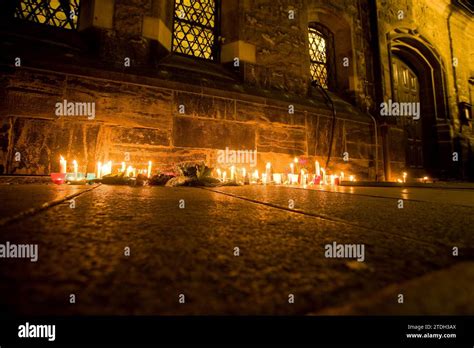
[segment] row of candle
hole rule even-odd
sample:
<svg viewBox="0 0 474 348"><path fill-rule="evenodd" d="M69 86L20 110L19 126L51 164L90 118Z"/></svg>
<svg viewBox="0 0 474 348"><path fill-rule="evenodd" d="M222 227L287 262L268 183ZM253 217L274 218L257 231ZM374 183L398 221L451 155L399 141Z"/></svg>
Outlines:
<svg viewBox="0 0 474 348"><path fill-rule="evenodd" d="M137 169L131 166L132 165L127 166L125 162L122 162L118 173L125 173L126 176L131 177L136 177L137 173L145 175L149 178L151 176L152 166L152 162L149 160L147 169ZM100 160L97 164L96 177L99 178L103 177L103 176L112 174L112 169L113 165L111 160L103 164ZM62 155L60 158L60 173L67 173L67 162ZM77 179L79 175L78 170L79 165L77 161L73 159L73 173L75 178Z"/></svg>
<svg viewBox="0 0 474 348"><path fill-rule="evenodd" d="M288 184L295 185L300 184L304 186L309 184L332 185L336 185L345 179L345 174L341 171L340 175L326 175L325 169L320 167L319 163L317 160L315 164L316 173L311 175L304 169L300 169L300 174L296 174L294 163L290 163L290 173L286 174L280 173L272 173L272 168L271 163L266 163L265 173L262 173L259 177L259 171L255 170L251 175L247 175L247 171L244 167L239 170L234 166L230 166L230 175L228 176L226 170L217 169L216 171L218 179L223 182L243 182L256 183L260 182L264 184L274 183L275 184ZM349 176L349 181L356 181L354 176ZM284 176L286 176L287 181L284 181Z"/></svg>
<svg viewBox="0 0 474 348"><path fill-rule="evenodd" d="M124 173L125 176L130 177L135 177L139 174L145 175L149 178L151 177L152 169L152 162L148 161L147 169L138 169L130 165L127 166L126 162L122 162L118 173ZM97 177L100 178L106 175L112 174L112 161L108 161L108 162L103 164L99 161L97 165Z"/></svg>

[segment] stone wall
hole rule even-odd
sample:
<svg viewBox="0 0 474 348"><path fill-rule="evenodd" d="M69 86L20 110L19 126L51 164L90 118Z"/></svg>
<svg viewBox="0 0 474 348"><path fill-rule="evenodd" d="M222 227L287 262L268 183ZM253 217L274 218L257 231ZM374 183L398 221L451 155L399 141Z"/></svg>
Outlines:
<svg viewBox="0 0 474 348"><path fill-rule="evenodd" d="M472 125L461 127L458 106L460 102L474 103L470 94L469 78L474 76L474 24L473 15L455 5L453 1L445 0L434 1L428 0L401 0L397 1L377 0L378 12L379 39L381 50L381 61L383 66L382 85L384 100L392 99L389 56L387 34L395 30L400 29L412 32L414 37L419 37L437 53L444 67L445 89L448 111L444 112L438 110L439 116L434 125L438 138L439 154L442 169L449 175L467 178L466 168L473 162L474 136ZM402 131L394 129L391 133L390 141L393 145L390 156L393 168L393 176L399 176L404 169L405 157L400 153L405 137ZM452 155L458 141L464 144L467 149L458 163L452 161ZM398 127L393 123L392 128Z"/></svg>
<svg viewBox="0 0 474 348"><path fill-rule="evenodd" d="M149 160L153 161L155 168L164 171L170 170L180 162L202 160L216 168L218 149L245 150L258 150L257 168L263 170L266 162L271 161L276 171L286 171L295 155L304 160L312 171L315 158L325 164L331 125L331 114L322 103L311 107L295 104L295 114L289 114L287 104L280 101L243 94L217 92L209 89L199 93L188 91L186 87L174 89L143 85L125 82L26 69L6 70L2 79L3 103L0 109L2 122L0 137L1 146L0 157L3 173L24 174L45 174L58 171L60 154L70 161L76 159L81 166L80 170L94 172L96 162L110 160L119 165L128 153L132 165L145 167ZM338 111L333 148L333 156L330 167L335 171L343 170L363 178L373 174L373 126L367 118L339 100L337 104ZM92 120L78 116L55 116L55 104L64 100L96 101L96 117ZM342 161L342 155L346 150L350 153L351 159L349 163ZM15 161L15 153L20 153L22 159ZM183 104L184 112L179 111Z"/></svg>

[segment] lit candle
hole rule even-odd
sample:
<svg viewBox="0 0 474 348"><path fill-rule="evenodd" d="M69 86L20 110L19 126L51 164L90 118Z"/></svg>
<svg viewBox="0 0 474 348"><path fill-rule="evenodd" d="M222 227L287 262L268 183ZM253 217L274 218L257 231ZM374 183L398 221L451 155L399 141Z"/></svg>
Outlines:
<svg viewBox="0 0 474 348"><path fill-rule="evenodd" d="M335 184L335 176L334 175L330 175L330 184L333 185Z"/></svg>
<svg viewBox="0 0 474 348"><path fill-rule="evenodd" d="M127 169L126 176L129 177L132 173L133 171L133 167L129 165Z"/></svg>
<svg viewBox="0 0 474 348"><path fill-rule="evenodd" d="M222 176L221 178L222 173L220 169L218 169L216 170L217 174L219 180L222 180Z"/></svg>
<svg viewBox="0 0 474 348"><path fill-rule="evenodd" d="M297 186L298 182L298 175L296 174L290 174L289 176L290 180L290 184L296 184Z"/></svg>
<svg viewBox="0 0 474 348"><path fill-rule="evenodd" d="M151 161L148 162L147 177L149 178L151 177L152 163Z"/></svg>
<svg viewBox="0 0 474 348"><path fill-rule="evenodd" d="M403 182L406 183L407 173L405 172L403 172Z"/></svg>
<svg viewBox="0 0 474 348"><path fill-rule="evenodd" d="M266 180L264 181L269 182L271 181L271 164L269 161L266 165Z"/></svg>
<svg viewBox="0 0 474 348"><path fill-rule="evenodd" d="M78 176L78 164L76 160L73 160L74 174L75 180L77 180Z"/></svg>
<svg viewBox="0 0 474 348"><path fill-rule="evenodd" d="M242 168L242 175L245 181L246 175L246 169L244 168Z"/></svg>
<svg viewBox="0 0 474 348"><path fill-rule="evenodd" d="M64 156L60 156L60 173L66 173L67 171L67 161L62 157Z"/></svg>
<svg viewBox="0 0 474 348"><path fill-rule="evenodd" d="M299 161L297 157L294 158L294 163L297 164L298 164Z"/></svg>
<svg viewBox="0 0 474 348"><path fill-rule="evenodd" d="M294 165L295 164L291 163L290 162L291 174L294 174Z"/></svg>
<svg viewBox="0 0 474 348"><path fill-rule="evenodd" d="M258 170L255 170L253 174L252 175L252 182L257 183L259 179L259 174Z"/></svg>
<svg viewBox="0 0 474 348"><path fill-rule="evenodd" d="M344 179L344 173L345 172L341 171L340 176L340 181L342 182Z"/></svg>
<svg viewBox="0 0 474 348"><path fill-rule="evenodd" d="M231 169L230 180L233 181L235 180L235 166L231 166Z"/></svg>
<svg viewBox="0 0 474 348"><path fill-rule="evenodd" d="M126 163L124 162L122 162L121 167L121 172L124 173L126 169Z"/></svg>
<svg viewBox="0 0 474 348"><path fill-rule="evenodd" d="M316 176L320 176L321 174L319 161L316 161L315 164L315 170Z"/></svg>
<svg viewBox="0 0 474 348"><path fill-rule="evenodd" d="M349 180L351 182L355 181L354 178L354 176L352 175L350 175Z"/></svg>
<svg viewBox="0 0 474 348"><path fill-rule="evenodd" d="M97 165L97 178L101 178L102 165L103 164L99 161Z"/></svg>
<svg viewBox="0 0 474 348"><path fill-rule="evenodd" d="M303 169L301 169L301 184L302 186L306 186L306 177L305 173Z"/></svg>

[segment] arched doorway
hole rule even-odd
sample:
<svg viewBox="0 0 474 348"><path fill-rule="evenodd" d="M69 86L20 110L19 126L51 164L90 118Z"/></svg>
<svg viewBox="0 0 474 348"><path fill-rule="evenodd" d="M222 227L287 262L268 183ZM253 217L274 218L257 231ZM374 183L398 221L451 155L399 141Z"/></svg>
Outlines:
<svg viewBox="0 0 474 348"><path fill-rule="evenodd" d="M393 55L392 60L393 101L401 103L420 103L420 86L418 76L414 70L398 56ZM413 171L423 170L425 167L423 152L423 133L421 121L417 120L412 117L398 117L397 122L398 126L404 130L405 138L405 150L406 166Z"/></svg>
<svg viewBox="0 0 474 348"><path fill-rule="evenodd" d="M446 162L452 149L450 130L449 115L446 96L445 69L442 59L433 46L415 30L403 29L397 29L388 34L392 94L394 101L403 102L420 102L420 120L404 117L399 117L396 124L404 130L405 160L405 169L412 172L414 176L427 174L437 177L444 176L446 169L450 167Z"/></svg>

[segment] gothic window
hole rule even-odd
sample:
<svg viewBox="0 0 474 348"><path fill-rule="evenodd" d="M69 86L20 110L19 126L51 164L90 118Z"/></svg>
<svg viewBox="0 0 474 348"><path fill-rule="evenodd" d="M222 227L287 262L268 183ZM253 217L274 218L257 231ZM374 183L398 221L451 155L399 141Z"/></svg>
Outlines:
<svg viewBox="0 0 474 348"><path fill-rule="evenodd" d="M172 45L173 52L204 59L213 60L217 60L218 44L218 0L175 0L174 13L174 19Z"/></svg>
<svg viewBox="0 0 474 348"><path fill-rule="evenodd" d="M323 88L328 89L332 86L334 80L333 49L333 35L326 27L318 23L311 23L309 27L309 45L310 65L310 69L312 81L317 81Z"/></svg>
<svg viewBox="0 0 474 348"><path fill-rule="evenodd" d="M66 29L77 29L78 25L78 20L80 0L19 0L15 10L15 17L21 19L38 23Z"/></svg>

